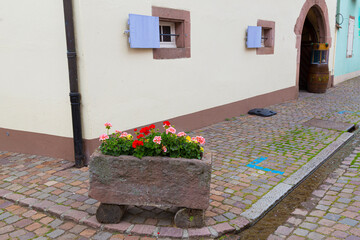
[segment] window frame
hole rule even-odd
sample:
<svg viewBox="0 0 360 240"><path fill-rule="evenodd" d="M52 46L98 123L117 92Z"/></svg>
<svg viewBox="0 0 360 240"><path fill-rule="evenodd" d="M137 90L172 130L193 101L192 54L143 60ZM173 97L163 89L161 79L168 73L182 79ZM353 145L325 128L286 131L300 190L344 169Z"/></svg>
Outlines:
<svg viewBox="0 0 360 240"><path fill-rule="evenodd" d="M176 37L174 36L170 36L171 40L170 42L166 42L162 41L163 37L163 36L160 35L160 48L177 48L176 41ZM170 28L170 34L175 34L175 24L176 23L172 22L159 21L159 33L161 34L163 32L161 28L165 26L171 27Z"/></svg>
<svg viewBox="0 0 360 240"><path fill-rule="evenodd" d="M266 39L262 39L262 45L264 42L264 46L260 47L262 48L257 48L256 51L257 55L263 55L270 54L274 54L275 36L275 23L274 21L260 20L260 18L257 22L257 26L263 27L262 28L262 38L268 38Z"/></svg>
<svg viewBox="0 0 360 240"><path fill-rule="evenodd" d="M349 18L348 30L347 43L346 54L346 58L352 58L353 54L354 39L355 31L355 17L350 15ZM353 22L352 27L352 32L350 32L351 28L350 29L351 23L352 22ZM349 48L349 42L351 38L351 48Z"/></svg>
<svg viewBox="0 0 360 240"><path fill-rule="evenodd" d="M178 36L175 37L176 44L176 48L167 48L163 47L155 49L153 49L153 59L170 59L187 58L191 58L190 35L190 13L189 11L167 8L152 6L152 16L159 17L159 22L171 22L175 24L175 32Z"/></svg>

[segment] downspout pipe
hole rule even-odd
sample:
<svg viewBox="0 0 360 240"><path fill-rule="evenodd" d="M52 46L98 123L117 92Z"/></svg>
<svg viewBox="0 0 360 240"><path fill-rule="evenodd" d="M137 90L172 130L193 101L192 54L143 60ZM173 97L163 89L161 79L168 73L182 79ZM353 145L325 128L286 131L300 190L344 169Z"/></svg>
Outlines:
<svg viewBox="0 0 360 240"><path fill-rule="evenodd" d="M63 0L64 14L66 36L67 48L68 69L69 73L70 91L70 97L72 116L73 136L75 159L75 166L79 168L84 166L84 155L82 134L82 130L80 108L80 94L78 90L78 84L77 61L76 55L75 36L73 16L73 5L72 0Z"/></svg>

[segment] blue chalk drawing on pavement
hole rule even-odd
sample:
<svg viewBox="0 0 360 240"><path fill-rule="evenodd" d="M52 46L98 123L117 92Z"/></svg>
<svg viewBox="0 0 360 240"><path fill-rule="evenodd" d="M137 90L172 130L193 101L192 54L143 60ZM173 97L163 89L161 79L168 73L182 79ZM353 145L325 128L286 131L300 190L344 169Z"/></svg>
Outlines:
<svg viewBox="0 0 360 240"><path fill-rule="evenodd" d="M259 164L268 158L266 157L262 157L255 159L255 160L245 166L259 170L262 170L268 172L272 172L274 173L283 175L285 173L280 171L269 169L270 168L266 168L259 166L256 165Z"/></svg>
<svg viewBox="0 0 360 240"><path fill-rule="evenodd" d="M352 111L348 111L344 110L346 111L341 111L337 112L340 114L349 113L355 113Z"/></svg>
<svg viewBox="0 0 360 240"><path fill-rule="evenodd" d="M350 111L344 110L346 111L339 111L338 114L350 113L354 113L358 115L360 115L360 112L356 112Z"/></svg>

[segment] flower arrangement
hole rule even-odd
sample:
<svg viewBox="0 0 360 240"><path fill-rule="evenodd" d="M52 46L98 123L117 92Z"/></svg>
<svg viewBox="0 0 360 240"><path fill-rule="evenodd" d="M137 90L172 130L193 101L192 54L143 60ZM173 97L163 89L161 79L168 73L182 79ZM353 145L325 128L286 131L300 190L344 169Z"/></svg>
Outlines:
<svg viewBox="0 0 360 240"><path fill-rule="evenodd" d="M139 158L146 156L165 156L173 158L178 158L201 159L204 150L202 146L205 144L205 140L202 136L190 137L184 132L180 132L176 134L176 129L171 125L169 121L164 121L163 126L165 131L160 133L159 129L155 130L155 125L144 127L139 131L134 129L136 140L130 133L115 130L115 133L109 134L112 124L108 122L104 124L108 134L102 134L99 139L101 142L100 149L103 154L115 156L126 155L132 155Z"/></svg>

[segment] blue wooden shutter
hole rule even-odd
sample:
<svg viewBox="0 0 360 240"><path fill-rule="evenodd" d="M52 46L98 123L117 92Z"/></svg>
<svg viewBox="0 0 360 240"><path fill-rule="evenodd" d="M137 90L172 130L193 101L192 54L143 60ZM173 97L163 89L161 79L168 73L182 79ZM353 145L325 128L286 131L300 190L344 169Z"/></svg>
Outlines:
<svg viewBox="0 0 360 240"><path fill-rule="evenodd" d="M130 37L129 35L130 48L160 48L159 23L159 17L148 16L133 14L129 14L129 31Z"/></svg>
<svg viewBox="0 0 360 240"><path fill-rule="evenodd" d="M248 26L247 33L247 38L246 45L247 43L247 48L261 48L261 47L262 27L258 26Z"/></svg>

